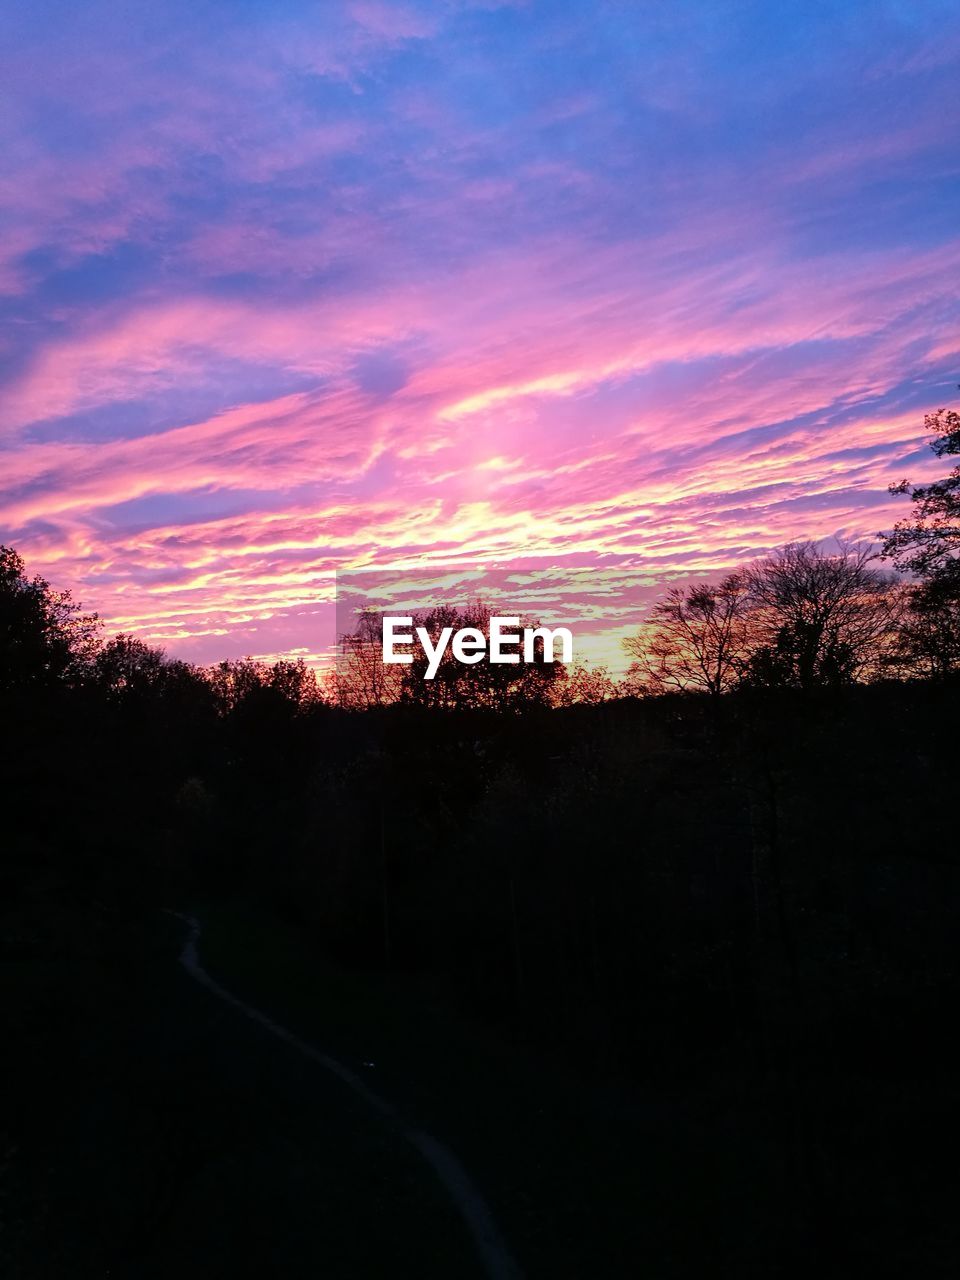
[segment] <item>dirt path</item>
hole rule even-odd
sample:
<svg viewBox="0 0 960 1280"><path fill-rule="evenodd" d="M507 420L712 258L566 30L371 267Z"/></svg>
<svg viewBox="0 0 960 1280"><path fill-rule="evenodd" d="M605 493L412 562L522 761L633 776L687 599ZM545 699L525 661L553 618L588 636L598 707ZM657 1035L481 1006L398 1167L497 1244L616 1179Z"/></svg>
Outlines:
<svg viewBox="0 0 960 1280"><path fill-rule="evenodd" d="M512 1256L483 1198L456 1156L442 1143L431 1135L407 1125L396 1108L368 1087L365 1081L341 1062L309 1044L256 1008L244 1002L220 985L203 967L199 959L197 946L200 934L200 923L193 917L177 912L169 912L186 924L188 931L180 956L180 963L190 976L220 1000L230 1005L341 1081L400 1132L430 1165L468 1228L484 1268L490 1280L523 1280L520 1268Z"/></svg>

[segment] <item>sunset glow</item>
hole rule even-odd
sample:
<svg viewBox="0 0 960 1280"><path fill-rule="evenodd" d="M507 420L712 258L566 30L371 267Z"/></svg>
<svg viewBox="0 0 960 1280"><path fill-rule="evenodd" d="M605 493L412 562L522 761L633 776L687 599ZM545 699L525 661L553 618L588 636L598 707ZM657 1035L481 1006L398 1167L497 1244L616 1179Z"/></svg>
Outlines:
<svg viewBox="0 0 960 1280"><path fill-rule="evenodd" d="M660 582L714 574L794 538L872 538L904 512L887 485L932 474L922 415L951 400L960 364L957 77L960 23L954 3L588 5L457 0L410 4L363 1L319 6L300 3L9 6L3 17L2 344L0 539L108 622L197 662L250 653L324 655L332 638L335 570L371 564L621 565Z"/></svg>

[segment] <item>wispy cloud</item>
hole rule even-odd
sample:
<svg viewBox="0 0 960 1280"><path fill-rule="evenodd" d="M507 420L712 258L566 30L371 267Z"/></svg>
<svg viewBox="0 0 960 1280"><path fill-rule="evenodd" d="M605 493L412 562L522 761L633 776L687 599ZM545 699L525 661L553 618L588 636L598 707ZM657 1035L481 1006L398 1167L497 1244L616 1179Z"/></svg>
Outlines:
<svg viewBox="0 0 960 1280"><path fill-rule="evenodd" d="M899 513L886 484L930 471L922 440L922 413L949 398L960 350L955 95L960 28L953 6L839 5L771 17L768 6L672 6L356 2L336 6L161 6L119 23L110 6L47 3L6 13L0 290L0 535L112 622L195 656L322 648L334 569L368 561L531 557L640 564L661 578L714 572L790 537L871 536Z"/></svg>

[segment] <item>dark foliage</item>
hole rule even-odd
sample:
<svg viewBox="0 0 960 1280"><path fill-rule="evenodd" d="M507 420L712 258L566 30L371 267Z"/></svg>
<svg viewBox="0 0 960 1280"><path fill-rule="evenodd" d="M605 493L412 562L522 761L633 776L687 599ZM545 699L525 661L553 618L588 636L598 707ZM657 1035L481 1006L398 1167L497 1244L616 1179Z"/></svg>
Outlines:
<svg viewBox="0 0 960 1280"><path fill-rule="evenodd" d="M925 579L955 577L960 556L960 463L943 478L928 485L912 486L905 480L891 487L890 493L908 495L915 506L911 516L899 522L884 541L884 554L900 566ZM942 409L926 418L926 427L932 434L931 449L937 458L960 455L960 411Z"/></svg>
<svg viewBox="0 0 960 1280"><path fill-rule="evenodd" d="M710 1274L865 1274L890 1260L922 1274L947 1274L960 1255L950 1207L957 1177L949 1139L955 1092L948 1039L960 985L955 909L960 878L950 792L958 771L955 684L827 681L805 687L743 688L719 698L678 695L549 708L535 699L520 716L482 707L436 709L411 698L358 713L324 703L303 664L225 664L206 676L127 637L92 647L89 621L4 553L2 943L9 965L104 952L126 966L163 905L238 897L271 909L324 955L359 972L403 973L429 979L443 1006L576 1075L585 1089L603 1081L712 1115L703 1125L717 1177L778 1186L702 1263ZM29 1145L15 1113L37 1114L30 1057L16 1064L5 1095L17 1101L3 1125ZM659 1258L658 1275L689 1274L686 1263ZM737 1165L744 1151L760 1164L748 1173Z"/></svg>

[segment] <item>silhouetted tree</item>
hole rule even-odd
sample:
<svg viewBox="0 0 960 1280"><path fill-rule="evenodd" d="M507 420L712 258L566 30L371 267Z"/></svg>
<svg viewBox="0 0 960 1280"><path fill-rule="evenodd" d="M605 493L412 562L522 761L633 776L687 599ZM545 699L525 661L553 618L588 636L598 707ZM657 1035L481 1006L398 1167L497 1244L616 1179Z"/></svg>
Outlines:
<svg viewBox="0 0 960 1280"><path fill-rule="evenodd" d="M207 674L220 714L225 715L233 711L252 695L267 686L268 681L267 668L250 657L239 660L226 660L207 669Z"/></svg>
<svg viewBox="0 0 960 1280"><path fill-rule="evenodd" d="M99 643L99 622L95 615L85 614L68 591L56 591L41 576L27 577L21 557L11 548L0 546L0 691L78 682L89 668Z"/></svg>
<svg viewBox="0 0 960 1280"><path fill-rule="evenodd" d="M294 661L282 659L270 664L249 658L223 662L207 670L206 676L221 715L236 715L242 713L248 720L251 716L286 717L298 715L323 701L315 672L300 658Z"/></svg>
<svg viewBox="0 0 960 1280"><path fill-rule="evenodd" d="M898 567L911 572L924 579L955 579L960 571L960 462L945 478L925 486L912 486L905 480L890 487L891 494L908 494L914 505L912 517L897 523L892 532L885 536L882 555L893 560ZM960 412L941 409L924 419L926 426L935 436L930 446L936 457L960 455Z"/></svg>
<svg viewBox="0 0 960 1280"><path fill-rule="evenodd" d="M842 546L838 554L826 554L813 542L793 543L751 567L745 575L749 595L752 650L743 675L753 685L805 688L850 684L879 673L897 631L899 597L892 589L894 580L869 566L875 557L869 548Z"/></svg>
<svg viewBox="0 0 960 1280"><path fill-rule="evenodd" d="M358 615L354 632L339 635L335 670L330 681L330 694L333 701L344 709L359 710L391 704L400 698L403 675L403 666L383 663L383 615L373 610L365 610Z"/></svg>
<svg viewBox="0 0 960 1280"><path fill-rule="evenodd" d="M267 683L270 688L274 690L290 705L300 711L310 708L323 700L316 672L300 657L295 660L280 659L270 666Z"/></svg>
<svg viewBox="0 0 960 1280"><path fill-rule="evenodd" d="M960 670L960 462L943 479L924 486L912 486L905 480L889 488L892 494L908 494L914 506L911 518L898 522L885 538L881 555L922 580L910 593L908 611L897 647L896 660L909 672L929 677L944 677ZM926 426L934 435L930 447L937 457L960 455L960 412L942 409L924 419Z"/></svg>
<svg viewBox="0 0 960 1280"><path fill-rule="evenodd" d="M669 691L704 692L716 697L735 686L747 657L749 594L747 580L741 572L727 575L718 585L704 583L670 589L666 597L654 606L651 621L639 634L625 641L625 648L635 659L627 673L627 688L655 696Z"/></svg>
<svg viewBox="0 0 960 1280"><path fill-rule="evenodd" d="M163 679L169 665L161 649L151 647L139 639L121 633L104 644L97 654L93 664L93 675L95 680L108 695L115 698L142 696L156 689Z"/></svg>
<svg viewBox="0 0 960 1280"><path fill-rule="evenodd" d="M612 679L606 666L587 666L582 663L577 663L558 674L553 687L551 701L553 706L595 705L609 700L617 696L617 687Z"/></svg>
<svg viewBox="0 0 960 1280"><path fill-rule="evenodd" d="M215 690L204 672L186 661L168 658L162 649L152 647L137 638L121 633L104 644L97 653L90 670L90 685L110 705L118 708L129 717L134 715L153 720L155 729L166 731L195 732L200 726L209 724L215 712Z"/></svg>
<svg viewBox="0 0 960 1280"><path fill-rule="evenodd" d="M905 589L903 610L899 630L890 655L889 663L892 673L901 676L940 679L960 673L960 590L953 574L936 574L928 580Z"/></svg>

